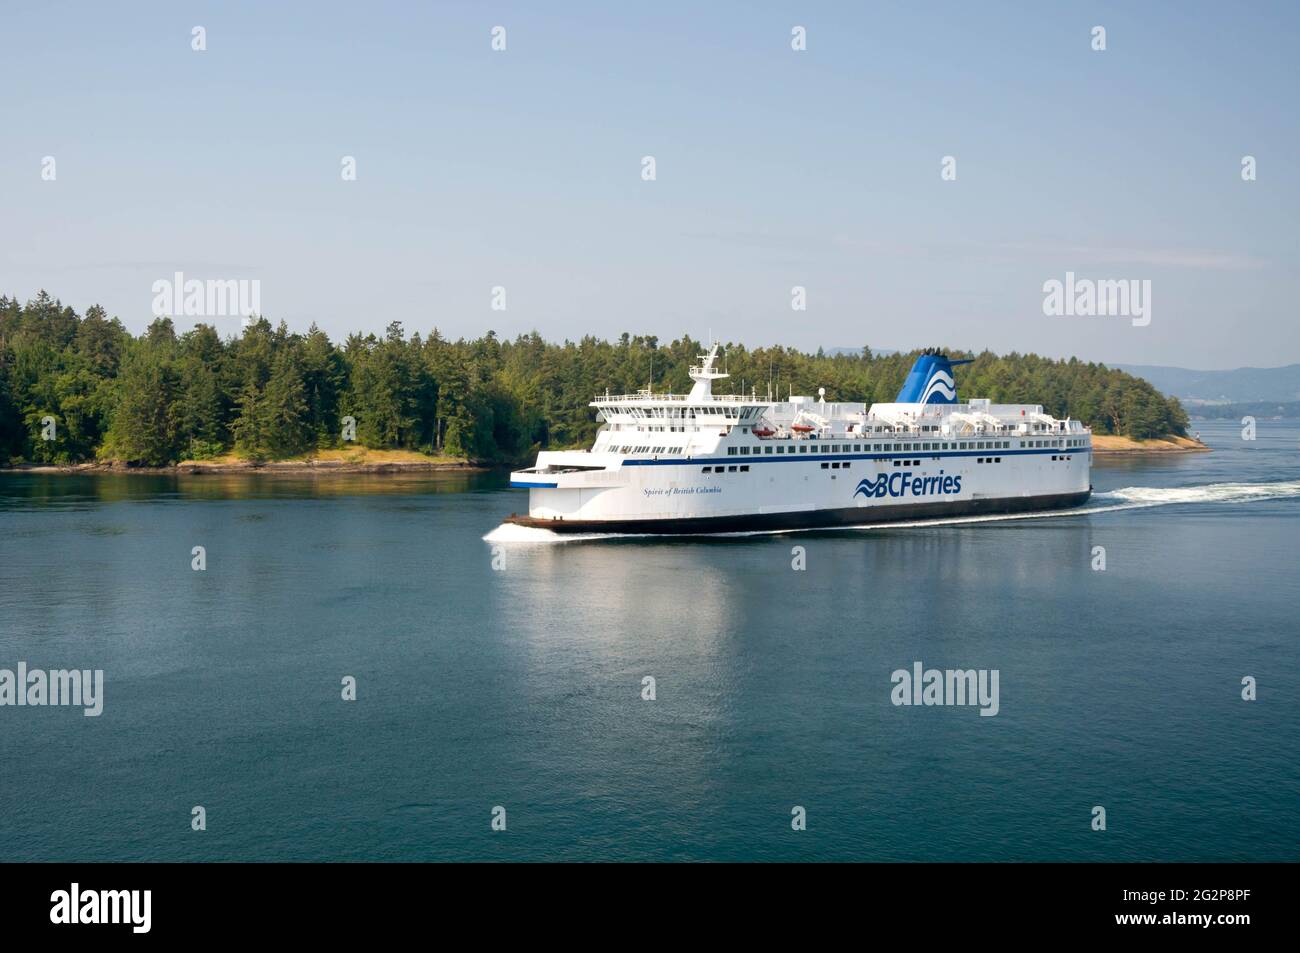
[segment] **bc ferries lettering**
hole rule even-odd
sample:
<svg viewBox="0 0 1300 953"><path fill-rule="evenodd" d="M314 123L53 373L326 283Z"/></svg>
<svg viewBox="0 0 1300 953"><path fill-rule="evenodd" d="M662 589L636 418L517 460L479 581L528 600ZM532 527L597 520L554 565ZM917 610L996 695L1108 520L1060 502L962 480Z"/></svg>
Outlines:
<svg viewBox="0 0 1300 953"><path fill-rule="evenodd" d="M881 474L874 479L866 478L860 481L854 494L869 497L901 497L910 495L916 497L931 495L953 495L961 493L961 475L944 475L942 470L937 476L915 476L909 471L900 471L895 473Z"/></svg>
<svg viewBox="0 0 1300 953"><path fill-rule="evenodd" d="M708 494L713 493L722 493L722 488L715 486L689 486L687 487L655 488L643 488L643 494L648 497L678 496Z"/></svg>

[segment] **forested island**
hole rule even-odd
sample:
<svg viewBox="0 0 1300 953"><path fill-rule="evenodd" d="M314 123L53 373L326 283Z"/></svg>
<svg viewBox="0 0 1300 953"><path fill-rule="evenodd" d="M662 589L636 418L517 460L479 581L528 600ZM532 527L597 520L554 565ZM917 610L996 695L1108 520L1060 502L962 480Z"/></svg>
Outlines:
<svg viewBox="0 0 1300 953"><path fill-rule="evenodd" d="M234 456L253 463L302 459L355 446L491 465L527 460L538 448L588 447L599 425L588 403L598 392L689 391L688 369L702 345L686 336L665 345L652 335L547 343L536 332L507 341L490 332L474 340L447 340L436 330L410 334L394 319L382 335L354 333L338 344L314 326L302 334L260 317L223 333L205 324L179 334L171 318L158 318L137 338L97 305L80 315L43 292L26 303L0 296L0 464L78 464L96 461L151 468ZM1146 381L1095 363L1053 360L1029 354L951 351L949 356L975 359L957 371L960 392L1001 402L1041 403L1053 416L1080 418L1097 432L1142 440L1186 435L1188 418L1178 400L1164 397ZM916 354L810 354L779 346L754 349L731 343L724 348L731 392L816 394L820 386L836 401L892 401Z"/></svg>

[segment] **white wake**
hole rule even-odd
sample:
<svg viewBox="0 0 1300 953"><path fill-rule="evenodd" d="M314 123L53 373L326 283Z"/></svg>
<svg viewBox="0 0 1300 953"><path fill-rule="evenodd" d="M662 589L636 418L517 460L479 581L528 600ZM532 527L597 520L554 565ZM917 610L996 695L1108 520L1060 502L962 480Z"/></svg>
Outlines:
<svg viewBox="0 0 1300 953"><path fill-rule="evenodd" d="M515 524L503 523L484 536L483 540L492 543L526 544L541 543L574 542L614 538L629 538L637 534L604 533L600 534L560 534L544 529L522 526Z"/></svg>
<svg viewBox="0 0 1300 953"><path fill-rule="evenodd" d="M1300 480L1265 483L1221 483L1187 487L1126 487L1094 495L1089 503L1077 508L1014 514L997 514L896 521L840 527L823 527L798 530L785 529L703 534L679 534L736 537L767 535L784 535L796 532L851 532L865 530L941 526L1034 519L1048 519L1177 504L1215 503L1234 504L1300 496ZM588 534L561 534L542 529L503 523L482 538L489 543L556 543L671 535L677 534L634 534L612 533Z"/></svg>
<svg viewBox="0 0 1300 953"><path fill-rule="evenodd" d="M1220 483L1201 486L1161 488L1145 487L1128 487L1115 490L1105 494L1100 494L1095 498L1113 498L1148 506L1188 503L1240 503L1300 496L1300 480L1268 483Z"/></svg>

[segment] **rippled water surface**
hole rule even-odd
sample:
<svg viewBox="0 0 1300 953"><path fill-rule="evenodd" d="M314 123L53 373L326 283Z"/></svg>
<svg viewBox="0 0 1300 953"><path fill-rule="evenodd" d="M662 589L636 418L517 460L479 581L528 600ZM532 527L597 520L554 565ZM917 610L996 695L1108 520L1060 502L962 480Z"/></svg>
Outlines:
<svg viewBox="0 0 1300 953"><path fill-rule="evenodd" d="M0 707L0 855L5 859L1038 859L1105 860L1295 859L1300 838L1300 663L1295 616L1300 530L1300 424L1261 420L1258 441L1243 442L1236 424L1198 424L1215 453L1100 461L1093 471L1097 494L1082 510L1062 515L956 520L886 528L690 539L608 538L563 541L498 525L527 502L498 475L266 477L71 476L0 473L0 667L104 669L104 714L94 719L68 708ZM1001 709L991 718L972 707L894 707L890 673L919 661L927 667L998 669ZM1089 830L1093 805L1107 808L1107 831ZM208 830L190 831L192 806L206 807ZM808 830L791 831L792 806L807 808ZM342 677L357 678L357 701L340 700ZM1258 679L1258 701L1240 699L1245 675ZM490 830L495 805L507 808L507 831ZM192 547L206 547L207 571L191 570ZM805 548L807 571L792 571L792 546ZM641 700L643 677L654 676L656 700ZM1106 571L1092 570L1096 546L1105 547Z"/></svg>

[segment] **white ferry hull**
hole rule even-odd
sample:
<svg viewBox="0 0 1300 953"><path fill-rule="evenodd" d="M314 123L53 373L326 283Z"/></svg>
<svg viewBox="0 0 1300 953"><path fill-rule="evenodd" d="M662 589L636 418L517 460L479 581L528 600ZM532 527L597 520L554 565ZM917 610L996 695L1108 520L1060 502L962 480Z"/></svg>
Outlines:
<svg viewBox="0 0 1300 953"><path fill-rule="evenodd" d="M530 487L529 516L512 516L508 522L565 533L709 533L849 526L928 518L1009 513L1076 507L1090 497L1090 449L1037 448L1029 450L911 455L910 459L896 454L822 454L784 458L766 457L677 460L624 460L590 472L556 474L553 485L539 485L542 475L515 480Z"/></svg>
<svg viewBox="0 0 1300 953"><path fill-rule="evenodd" d="M508 522L565 533L713 533L848 526L927 518L1010 513L1078 506L1090 497L1091 433L1078 421L1052 418L1041 405L995 404L985 398L958 403L953 368L963 364L933 350L922 351L893 403L851 404L791 395L787 401L757 400L751 395L712 395L711 383L728 375L715 367L719 346L715 343L690 372L694 386L689 394L606 395L593 401L604 423L591 451L541 451L533 467L512 473L512 486L530 488L528 516L513 515Z"/></svg>

